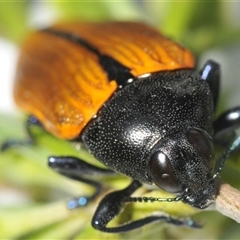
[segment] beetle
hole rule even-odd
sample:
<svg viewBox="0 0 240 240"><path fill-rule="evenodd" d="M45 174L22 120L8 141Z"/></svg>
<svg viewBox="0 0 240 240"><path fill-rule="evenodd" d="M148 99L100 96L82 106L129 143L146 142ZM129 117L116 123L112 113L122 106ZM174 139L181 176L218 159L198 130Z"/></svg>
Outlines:
<svg viewBox="0 0 240 240"><path fill-rule="evenodd" d="M198 226L196 222L158 215L150 216L114 227L107 227L108 223L120 212L125 202L156 200L130 197L143 184L155 186L177 196L166 201L181 201L199 209L205 209L214 202L218 189L217 181L225 161L234 149L233 140L240 121L240 107L233 108L214 119L219 95L220 77L220 65L210 59L198 73L195 69L194 57L191 52L143 23L125 22L85 23L75 22L60 24L32 33L22 46L14 89L14 97L18 106L31 115L28 121L28 131L31 137L30 125L39 125L54 136L67 140L81 142L92 155L107 168L97 167L78 158L70 156L50 156L48 162L50 167L63 175L95 187L95 193L91 196L83 196L69 201L68 207L72 209L85 205L100 194L102 184L91 179L91 175L110 176L119 173L131 178L132 182L124 189L107 194L101 201L92 219L92 226L100 231L111 232L122 232L132 230L153 222L162 220L178 225ZM214 146L219 143L223 143L226 149L220 159L215 160Z"/></svg>

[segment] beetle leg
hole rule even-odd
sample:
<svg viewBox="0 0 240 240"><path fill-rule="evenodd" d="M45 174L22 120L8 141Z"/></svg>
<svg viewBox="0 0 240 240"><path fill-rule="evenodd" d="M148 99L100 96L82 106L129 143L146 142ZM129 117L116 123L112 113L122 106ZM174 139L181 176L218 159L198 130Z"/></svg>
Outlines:
<svg viewBox="0 0 240 240"><path fill-rule="evenodd" d="M114 233L130 231L141 227L148 224L158 221L162 221L170 223L176 225L183 225L193 227L200 227L198 224L191 220L181 220L162 215L154 215L150 216L130 222L124 224L116 227L105 227L113 218L119 214L123 207L123 204L127 201L123 200L128 197L136 190L143 185L139 181L134 180L129 186L122 190L110 193L103 198L100 203L93 217L92 222L92 226L96 229L105 232L109 232Z"/></svg>
<svg viewBox="0 0 240 240"><path fill-rule="evenodd" d="M226 132L233 131L238 128L240 127L240 106L239 106L228 110L222 114L214 121L213 125L215 134L220 134Z"/></svg>
<svg viewBox="0 0 240 240"><path fill-rule="evenodd" d="M226 111L222 114L213 122L214 134L214 141L223 145L228 145L229 141L235 137L236 135L235 130L240 127L240 106L238 106Z"/></svg>
<svg viewBox="0 0 240 240"><path fill-rule="evenodd" d="M112 170L103 168L97 167L86 162L78 158L69 156L50 156L48 162L49 166L59 173L69 178L85 183L94 187L95 191L91 196L84 196L78 197L73 199L68 202L68 208L71 209L87 205L90 201L96 198L100 193L102 189L102 185L98 182L93 180L88 179L87 177L92 176L90 177L112 176L117 174Z"/></svg>
<svg viewBox="0 0 240 240"><path fill-rule="evenodd" d="M202 80L207 81L210 87L213 97L214 107L215 112L218 100L220 85L220 68L219 64L209 59L200 71L201 77Z"/></svg>
<svg viewBox="0 0 240 240"><path fill-rule="evenodd" d="M22 140L16 139L12 139L8 140L1 145L0 147L0 151L4 151L8 149L9 148L17 146L21 146L30 145L34 143L34 137L31 130L31 126L37 126L42 128L42 126L38 119L36 117L32 116L31 116L27 119L26 124L26 129L28 137L26 139Z"/></svg>
<svg viewBox="0 0 240 240"><path fill-rule="evenodd" d="M215 172L214 178L218 176L223 168L225 162L229 157L232 153L239 149L240 149L240 136L237 136L236 130L240 127L240 106L239 106L228 110L222 114L213 122L214 134L214 139L213 139L216 144L223 145L225 148L225 150L220 158L217 160L215 168Z"/></svg>

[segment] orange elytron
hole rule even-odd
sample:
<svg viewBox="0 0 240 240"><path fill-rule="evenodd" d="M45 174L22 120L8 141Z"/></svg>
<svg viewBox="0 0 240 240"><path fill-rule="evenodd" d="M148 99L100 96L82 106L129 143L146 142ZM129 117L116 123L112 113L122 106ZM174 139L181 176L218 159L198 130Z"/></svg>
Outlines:
<svg viewBox="0 0 240 240"><path fill-rule="evenodd" d="M16 79L14 95L16 102L21 108L37 117L47 131L60 138L71 139L77 138L87 124L97 113L103 104L111 97L121 84L109 74L99 62L100 56L108 56L125 67L125 69L129 69L129 76L136 77L148 73L156 72L164 70L170 70L194 67L194 62L192 54L181 46L165 37L155 30L141 23L119 22L111 23L74 23L57 25L45 31L34 32L23 45L20 57ZM58 34L63 33L69 37L63 37ZM57 32L51 35L50 31Z"/></svg>

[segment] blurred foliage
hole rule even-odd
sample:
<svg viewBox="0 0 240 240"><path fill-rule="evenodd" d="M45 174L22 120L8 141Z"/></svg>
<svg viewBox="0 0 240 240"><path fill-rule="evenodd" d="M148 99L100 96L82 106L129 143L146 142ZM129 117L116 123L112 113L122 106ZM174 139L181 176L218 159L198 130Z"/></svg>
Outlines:
<svg viewBox="0 0 240 240"><path fill-rule="evenodd" d="M233 14L235 3L231 3L222 1L199 1L195 0L191 1L146 1L142 0L128 1L122 1L120 0L112 1L53 1L13 1L15 2L0 1L0 34L15 41L21 41L29 30L46 22L50 12L53 16L49 22L76 20L85 21L102 21L106 20L139 21L143 21L153 25L172 38L183 43L198 54L214 46L223 46L240 40L240 27L238 22L236 25Z"/></svg>
<svg viewBox="0 0 240 240"><path fill-rule="evenodd" d="M22 36L26 34L27 30L28 12L28 7L29 3L27 1L23 2L17 1L11 2L1 1L0 4L0 37L1 35L5 36L10 39L16 40L21 39Z"/></svg>
<svg viewBox="0 0 240 240"><path fill-rule="evenodd" d="M194 215L194 219L204 223L204 228L197 230L186 228L179 228L165 224L156 223L132 232L123 234L107 234L96 231L90 226L91 218L97 205L95 201L87 207L72 211L66 209L66 200L81 193L87 194L92 192L86 185L64 178L48 168L46 162L47 156L64 154L78 156L98 164L89 154L82 149L78 152L73 144L55 138L36 129L37 144L33 146L23 146L10 149L6 152L0 154L0 238L17 239L49 239L53 238L68 239L128 239L135 238L144 239L237 239L240 234L239 225L216 212L198 212L194 209L181 203L159 203L157 210L167 212L182 217ZM53 15L50 22L78 19L82 21L125 20L143 21L155 26L172 38L177 40L189 47L198 56L201 52L214 47L223 47L240 40L240 34L239 25L235 24L231 17L231 10L226 2L216 1L193 1L181 2L175 1L153 2L143 1L73 1L28 1L0 2L0 35L12 41L19 42L23 39L30 29L41 25L41 20L46 25L44 13L50 11ZM14 116L8 116L0 113L0 143L10 138L22 139L26 136L23 126L24 119ZM115 224L130 215L134 220L156 210L156 203L152 204L129 204L123 213L115 220ZM236 157L225 166L222 178L234 186L240 188L239 159ZM119 176L106 181L106 191L125 187L129 183L128 179ZM137 194L166 197L164 192L157 191L148 193L139 191ZM41 6L39 13L35 10ZM5 198L10 195L10 199Z"/></svg>

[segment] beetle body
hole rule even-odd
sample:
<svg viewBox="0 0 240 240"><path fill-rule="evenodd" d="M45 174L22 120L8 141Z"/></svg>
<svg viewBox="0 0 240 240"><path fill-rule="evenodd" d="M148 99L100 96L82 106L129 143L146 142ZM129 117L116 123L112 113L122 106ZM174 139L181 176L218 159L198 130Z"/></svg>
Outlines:
<svg viewBox="0 0 240 240"><path fill-rule="evenodd" d="M206 208L214 201L217 190L215 181L213 137L215 133L213 124L219 88L219 66L210 60L199 74L194 69L194 61L191 53L144 24L136 23L74 23L72 24L62 24L32 34L23 46L18 67L14 94L17 104L26 111L37 117L45 129L57 137L72 140L81 140L93 155L109 169L98 168L73 157L49 157L49 165L61 174L94 186L97 190L95 196L99 191L101 185L88 179L93 174L103 175L118 172L132 178L133 182L125 189L106 196L102 201L93 219L93 226L99 230L117 232L131 230L164 217L142 219L140 222L135 222L114 228L107 228L106 224L120 211L121 204L143 183L154 185L179 196L182 201L198 208ZM78 198L71 208L81 205ZM222 128L217 120L216 129L221 132ZM174 219L173 224L185 224ZM237 125L233 122L224 125Z"/></svg>

